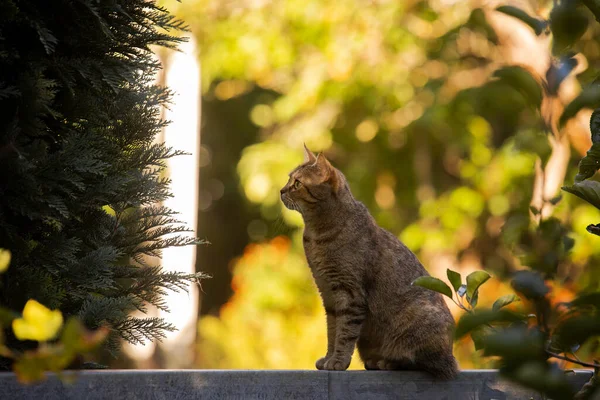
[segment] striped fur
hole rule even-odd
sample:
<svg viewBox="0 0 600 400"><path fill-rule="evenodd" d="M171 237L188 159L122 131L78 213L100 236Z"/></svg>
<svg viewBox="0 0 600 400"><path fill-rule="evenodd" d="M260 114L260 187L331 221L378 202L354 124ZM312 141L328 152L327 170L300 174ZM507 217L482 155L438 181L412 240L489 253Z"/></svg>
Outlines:
<svg viewBox="0 0 600 400"><path fill-rule="evenodd" d="M322 298L327 317L328 345L327 354L315 363L318 369L333 370L346 370L356 345L366 369L416 369L428 371L439 379L451 379L457 374L457 365L452 353L451 332L454 320L440 294L410 285L418 277L428 274L415 255L392 234L378 226L364 205L354 198L342 173L333 167L321 153L317 158L307 148L305 162L290 173L290 179L281 191L281 199L287 207L301 213L305 222L303 241L307 260Z"/></svg>

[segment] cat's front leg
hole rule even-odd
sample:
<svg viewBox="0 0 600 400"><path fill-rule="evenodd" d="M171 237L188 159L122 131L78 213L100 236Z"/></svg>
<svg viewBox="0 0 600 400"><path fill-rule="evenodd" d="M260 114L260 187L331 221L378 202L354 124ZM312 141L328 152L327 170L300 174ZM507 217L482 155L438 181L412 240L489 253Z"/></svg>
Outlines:
<svg viewBox="0 0 600 400"><path fill-rule="evenodd" d="M348 369L366 314L366 304L361 293L355 290L345 290L341 289L336 293L335 328L336 334L333 354L324 364L323 368L327 370L335 370L342 371Z"/></svg>
<svg viewBox="0 0 600 400"><path fill-rule="evenodd" d="M335 312L334 308L325 307L327 322L327 352L325 356L316 361L316 369L323 370L327 361L331 358L334 353L335 342L336 334L335 316Z"/></svg>

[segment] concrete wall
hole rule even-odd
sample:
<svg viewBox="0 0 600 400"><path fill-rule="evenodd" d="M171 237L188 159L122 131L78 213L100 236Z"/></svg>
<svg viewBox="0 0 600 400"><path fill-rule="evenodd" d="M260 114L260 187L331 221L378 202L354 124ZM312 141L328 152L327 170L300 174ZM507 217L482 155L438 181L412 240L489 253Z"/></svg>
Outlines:
<svg viewBox="0 0 600 400"><path fill-rule="evenodd" d="M474 400L543 399L539 394L518 388L498 378L497 373L491 370L463 371L456 380L449 382L436 382L424 373L408 371L397 372L369 371L328 372L322 371L255 371L231 370L110 370L106 371L86 371L78 373L67 373L69 377L77 376L73 384L64 384L53 374L44 383L26 386L19 384L13 373L0 373L0 399L15 400L40 400L151 399L179 400L188 399L258 399L265 400L304 399L317 400L388 399L401 400L406 399L435 400L470 399ZM591 378L591 372L582 370L568 375L573 385L579 388Z"/></svg>

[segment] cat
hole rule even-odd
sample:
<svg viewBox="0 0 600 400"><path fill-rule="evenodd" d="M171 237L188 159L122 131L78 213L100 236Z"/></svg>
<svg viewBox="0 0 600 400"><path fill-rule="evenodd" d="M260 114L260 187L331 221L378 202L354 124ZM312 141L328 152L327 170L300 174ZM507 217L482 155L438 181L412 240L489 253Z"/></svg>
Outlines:
<svg viewBox="0 0 600 400"><path fill-rule="evenodd" d="M327 330L327 354L315 363L318 370L347 370L356 346L366 370L416 369L428 372L437 378L446 380L454 378L459 370L452 352L452 332L454 321L446 304L440 294L411 284L417 277L429 275L415 255L391 233L379 227L364 205L355 199L343 174L330 163L321 152L317 157L305 146L305 161L290 173L288 182L280 191L282 201L287 208L300 212L304 221L303 244L307 260L322 299L326 314Z"/></svg>

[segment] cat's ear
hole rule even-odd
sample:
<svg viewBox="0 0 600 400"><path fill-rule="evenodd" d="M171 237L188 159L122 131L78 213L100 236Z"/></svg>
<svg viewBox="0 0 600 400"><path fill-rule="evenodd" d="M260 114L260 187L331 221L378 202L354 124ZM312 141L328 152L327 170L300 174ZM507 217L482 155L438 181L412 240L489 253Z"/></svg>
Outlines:
<svg viewBox="0 0 600 400"><path fill-rule="evenodd" d="M329 172L333 168L329 161L327 160L323 153L319 153L317 157L316 158L316 164L321 171Z"/></svg>
<svg viewBox="0 0 600 400"><path fill-rule="evenodd" d="M305 149L304 156L304 162L307 163L315 163L315 162L317 159L313 153L307 148L306 144L304 144L304 151Z"/></svg>
<svg viewBox="0 0 600 400"><path fill-rule="evenodd" d="M319 153L316 160L316 164L321 171L324 171L327 177L326 181L330 183L336 194L340 186L340 177L335 169L326 158L323 153Z"/></svg>

